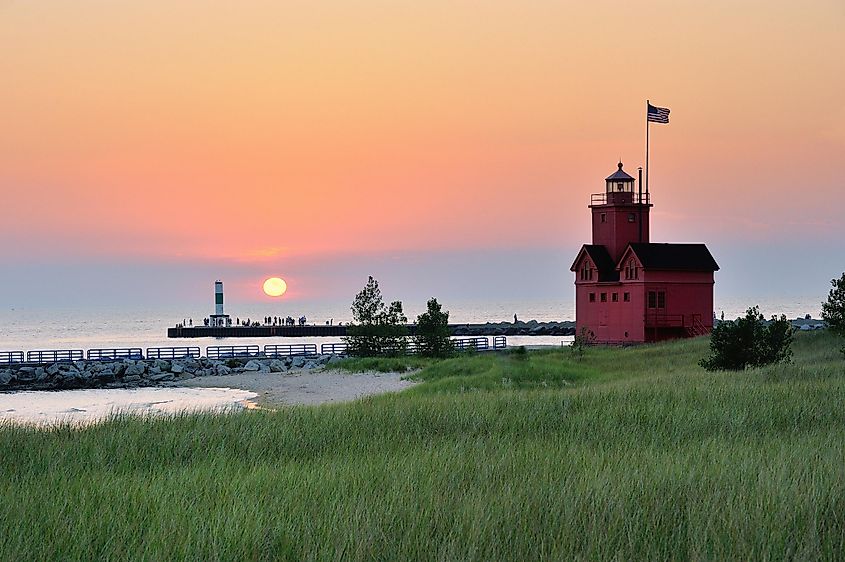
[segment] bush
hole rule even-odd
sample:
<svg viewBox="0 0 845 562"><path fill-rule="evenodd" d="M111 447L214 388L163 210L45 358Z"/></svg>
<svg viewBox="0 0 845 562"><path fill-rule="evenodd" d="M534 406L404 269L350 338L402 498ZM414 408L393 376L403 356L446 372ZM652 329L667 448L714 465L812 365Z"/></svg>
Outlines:
<svg viewBox="0 0 845 562"><path fill-rule="evenodd" d="M840 278L831 280L832 289L830 290L827 301L822 303L822 318L825 322L829 330L841 337L845 337L845 272ZM845 355L845 345L840 351Z"/></svg>
<svg viewBox="0 0 845 562"><path fill-rule="evenodd" d="M793 338L793 328L784 315L779 317L773 316L768 325L756 306L747 310L745 317L732 321L722 321L715 326L711 334L710 348L712 353L710 358L701 360L699 364L707 370L740 370L750 367L756 367L779 362L788 362L792 357L791 345Z"/></svg>
<svg viewBox="0 0 845 562"><path fill-rule="evenodd" d="M366 285L356 296L352 304L353 322L348 325L347 334L343 339L347 346L347 352L352 356L369 357L383 355L401 355L406 351L407 319L404 314L401 301L394 301L388 307L384 304L378 283L371 275Z"/></svg>
<svg viewBox="0 0 845 562"><path fill-rule="evenodd" d="M415 339L420 355L432 357L445 357L452 353L453 347L448 326L449 312L443 312L440 304L434 297L427 302L427 311L417 317L417 325Z"/></svg>
<svg viewBox="0 0 845 562"><path fill-rule="evenodd" d="M576 359L580 361L583 357L585 352L585 348L596 344L596 337L594 333L585 327L582 327L579 333L575 337L570 349L571 355Z"/></svg>

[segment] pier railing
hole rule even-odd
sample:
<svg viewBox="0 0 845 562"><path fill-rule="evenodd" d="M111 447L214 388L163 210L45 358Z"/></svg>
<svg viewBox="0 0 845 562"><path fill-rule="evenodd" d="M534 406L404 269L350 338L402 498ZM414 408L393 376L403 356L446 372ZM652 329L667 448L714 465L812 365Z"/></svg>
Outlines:
<svg viewBox="0 0 845 562"><path fill-rule="evenodd" d="M303 356L317 356L317 344L284 344L282 345L264 345L264 355L268 357Z"/></svg>
<svg viewBox="0 0 845 562"><path fill-rule="evenodd" d="M0 364L7 364L24 363L24 351L0 351Z"/></svg>
<svg viewBox="0 0 845 562"><path fill-rule="evenodd" d="M206 349L206 355L208 359L219 359L241 357L258 357L260 354L260 349L258 345L239 345L237 346L208 346Z"/></svg>
<svg viewBox="0 0 845 562"><path fill-rule="evenodd" d="M507 340L506 336L495 336L493 339L493 349L496 350L505 349L507 346Z"/></svg>
<svg viewBox="0 0 845 562"><path fill-rule="evenodd" d="M198 358L201 356L201 351L199 346L177 346L175 347L154 347L146 349L146 359L175 359Z"/></svg>
<svg viewBox="0 0 845 562"><path fill-rule="evenodd" d="M40 364L64 362L71 362L84 360L84 350L34 350L27 352L27 362Z"/></svg>
<svg viewBox="0 0 845 562"><path fill-rule="evenodd" d="M89 349L87 352L87 360L97 360L101 361L106 360L131 359L136 360L144 359L144 355L141 348L112 348L108 349Z"/></svg>

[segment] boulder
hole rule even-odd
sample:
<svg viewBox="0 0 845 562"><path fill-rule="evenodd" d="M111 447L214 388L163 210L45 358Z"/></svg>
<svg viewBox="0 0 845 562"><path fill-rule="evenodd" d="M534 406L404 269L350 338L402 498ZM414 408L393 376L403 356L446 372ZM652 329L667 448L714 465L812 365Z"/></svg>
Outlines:
<svg viewBox="0 0 845 562"><path fill-rule="evenodd" d="M291 368L302 368L307 363L307 359L305 357L301 356L295 356L297 357L293 357L290 364Z"/></svg>
<svg viewBox="0 0 845 562"><path fill-rule="evenodd" d="M171 381L175 378L173 374L168 372L169 373L162 373L154 374L148 377L148 379L154 382Z"/></svg>
<svg viewBox="0 0 845 562"><path fill-rule="evenodd" d="M303 366L304 369L313 369L317 368L321 366L317 361L313 360L308 360Z"/></svg>
<svg viewBox="0 0 845 562"><path fill-rule="evenodd" d="M171 366L171 372L175 374L179 374L185 371L185 367L180 363L173 362Z"/></svg>
<svg viewBox="0 0 845 562"><path fill-rule="evenodd" d="M113 371L109 369L105 369L95 374L95 378L99 381L104 383L111 382L115 381L115 375Z"/></svg>
<svg viewBox="0 0 845 562"><path fill-rule="evenodd" d="M159 366L155 365L149 368L147 372L151 375L157 375L162 373L162 369Z"/></svg>
<svg viewBox="0 0 845 562"><path fill-rule="evenodd" d="M57 364L53 364L46 368L46 372L50 375L54 375L59 372L60 368L59 364L55 363Z"/></svg>
<svg viewBox="0 0 845 562"><path fill-rule="evenodd" d="M13 379L13 374L9 370L0 371L0 386L4 386L10 384Z"/></svg>
<svg viewBox="0 0 845 562"><path fill-rule="evenodd" d="M38 367L35 371L36 381L40 382L44 382L45 381L49 378L49 374L48 374L46 369L42 367Z"/></svg>
<svg viewBox="0 0 845 562"><path fill-rule="evenodd" d="M244 367L245 372L246 371L260 371L262 367L261 363L259 361L255 360L249 360Z"/></svg>
<svg viewBox="0 0 845 562"><path fill-rule="evenodd" d="M342 357L338 355L334 355L327 361L326 365L332 365L340 362L344 360L343 359Z"/></svg>
<svg viewBox="0 0 845 562"><path fill-rule="evenodd" d="M159 372L170 371L171 369L171 363L168 361L160 359L156 359L154 363L154 367L159 369Z"/></svg>
<svg viewBox="0 0 845 562"><path fill-rule="evenodd" d="M285 372L288 368L285 362L277 359L275 359L269 362L269 368L271 372Z"/></svg>
<svg viewBox="0 0 845 562"><path fill-rule="evenodd" d="M224 364L220 363L221 364L218 364L213 367L214 371L217 375L227 375L231 374L231 369Z"/></svg>
<svg viewBox="0 0 845 562"><path fill-rule="evenodd" d="M17 374L17 380L24 382L34 381L36 377L35 370L37 369L34 367L19 367Z"/></svg>
<svg viewBox="0 0 845 562"><path fill-rule="evenodd" d="M124 383L130 383L137 382L141 381L141 376L137 374L132 374L124 377L123 380Z"/></svg>
<svg viewBox="0 0 845 562"><path fill-rule="evenodd" d="M191 379L195 377L196 376L191 373L187 372L183 372L177 375L178 380L186 380Z"/></svg>
<svg viewBox="0 0 845 562"><path fill-rule="evenodd" d="M138 376L139 380L141 375L145 373L146 367L144 363L139 362L137 363L133 362L131 365L127 365L124 374L124 381L129 377Z"/></svg>

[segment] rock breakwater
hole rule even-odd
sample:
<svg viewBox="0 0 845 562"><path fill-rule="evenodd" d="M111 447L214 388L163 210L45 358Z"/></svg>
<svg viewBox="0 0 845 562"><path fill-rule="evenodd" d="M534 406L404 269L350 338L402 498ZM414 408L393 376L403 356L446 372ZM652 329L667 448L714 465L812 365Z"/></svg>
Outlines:
<svg viewBox="0 0 845 562"><path fill-rule="evenodd" d="M175 382L200 377L249 372L283 373L294 370L318 368L341 360L338 355L321 355L313 357L298 356L273 358L237 358L214 360L205 358L164 360L160 359L151 360L89 361L66 362L44 365L14 365L0 367L0 391L35 390L57 390L91 388L130 388L160 386L168 386Z"/></svg>

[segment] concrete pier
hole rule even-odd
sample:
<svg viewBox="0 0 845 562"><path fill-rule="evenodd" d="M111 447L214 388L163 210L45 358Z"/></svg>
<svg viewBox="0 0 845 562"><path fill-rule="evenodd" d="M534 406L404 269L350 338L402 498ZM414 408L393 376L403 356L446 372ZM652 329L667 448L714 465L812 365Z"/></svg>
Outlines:
<svg viewBox="0 0 845 562"><path fill-rule="evenodd" d="M168 338L200 338L204 337L249 338L276 337L341 337L347 335L347 326L334 325L266 326L240 326L218 327L197 326L168 328L167 334ZM514 323L458 324L449 324L452 336L536 335L541 336L566 336L575 334L575 322L542 322L531 321ZM408 325L409 334L413 335L416 329L416 325Z"/></svg>

